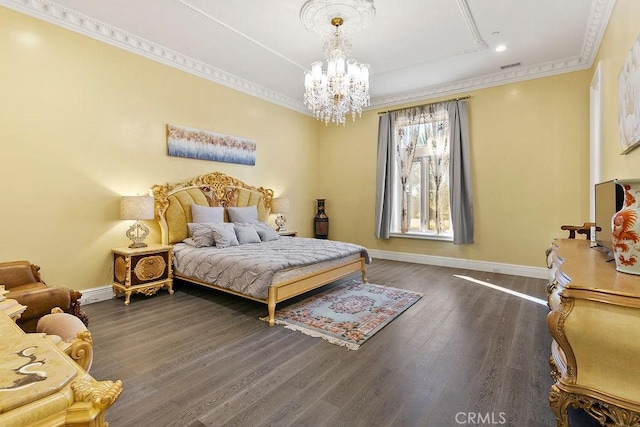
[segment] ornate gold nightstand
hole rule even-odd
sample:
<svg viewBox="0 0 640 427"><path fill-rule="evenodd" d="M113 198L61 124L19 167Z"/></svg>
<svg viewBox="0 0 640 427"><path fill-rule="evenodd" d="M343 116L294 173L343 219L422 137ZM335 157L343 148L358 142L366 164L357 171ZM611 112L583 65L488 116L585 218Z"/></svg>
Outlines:
<svg viewBox="0 0 640 427"><path fill-rule="evenodd" d="M164 287L168 289L169 294L173 294L172 247L165 245L151 244L144 248L131 248L125 247L112 249L114 265L114 279L113 288L114 296L118 296L119 292L123 292L125 296L125 305L130 304L130 294L135 293L141 293L148 296L153 295L160 289Z"/></svg>

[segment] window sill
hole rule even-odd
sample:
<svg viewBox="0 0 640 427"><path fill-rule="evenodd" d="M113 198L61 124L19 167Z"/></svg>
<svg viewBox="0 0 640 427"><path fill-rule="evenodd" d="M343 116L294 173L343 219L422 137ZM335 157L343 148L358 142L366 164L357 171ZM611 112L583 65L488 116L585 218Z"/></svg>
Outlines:
<svg viewBox="0 0 640 427"><path fill-rule="evenodd" d="M431 234L416 232L398 233L400 232L391 232L388 237L394 237L425 240L449 241L453 241L453 235L443 234L438 235L436 234Z"/></svg>

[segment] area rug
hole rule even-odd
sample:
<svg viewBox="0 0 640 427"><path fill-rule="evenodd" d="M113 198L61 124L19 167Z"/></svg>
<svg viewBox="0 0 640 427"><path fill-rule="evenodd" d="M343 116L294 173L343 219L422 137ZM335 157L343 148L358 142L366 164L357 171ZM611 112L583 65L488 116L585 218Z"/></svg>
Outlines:
<svg viewBox="0 0 640 427"><path fill-rule="evenodd" d="M347 347L352 350L357 350L362 344L421 298L421 294L414 292L391 287L365 283L355 280L351 280L332 288L312 296L300 302L276 311L275 316L275 323L311 336L323 338L331 343Z"/></svg>

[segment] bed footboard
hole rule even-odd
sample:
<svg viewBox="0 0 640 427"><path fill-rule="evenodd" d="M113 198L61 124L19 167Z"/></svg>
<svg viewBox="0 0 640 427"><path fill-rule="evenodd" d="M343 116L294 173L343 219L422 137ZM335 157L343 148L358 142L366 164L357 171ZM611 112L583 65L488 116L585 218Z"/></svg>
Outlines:
<svg viewBox="0 0 640 427"><path fill-rule="evenodd" d="M363 283L367 281L366 276L366 265L364 257L360 258L317 272L302 277L294 280L280 283L270 286L267 300L268 310L268 320L269 326L274 326L275 322L275 311L277 303L291 298L306 292L312 290L360 271Z"/></svg>

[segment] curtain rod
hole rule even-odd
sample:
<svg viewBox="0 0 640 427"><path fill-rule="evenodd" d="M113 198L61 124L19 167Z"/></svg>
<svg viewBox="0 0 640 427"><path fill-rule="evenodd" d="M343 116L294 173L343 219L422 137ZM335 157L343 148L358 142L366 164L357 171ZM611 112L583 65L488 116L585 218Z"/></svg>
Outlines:
<svg viewBox="0 0 640 427"><path fill-rule="evenodd" d="M472 96L468 95L467 96L455 98L450 99L431 103L427 104L418 105L418 106L407 107L391 110L378 112L378 114L384 114L397 111L418 107L443 103L454 101L470 99L471 97Z"/></svg>

